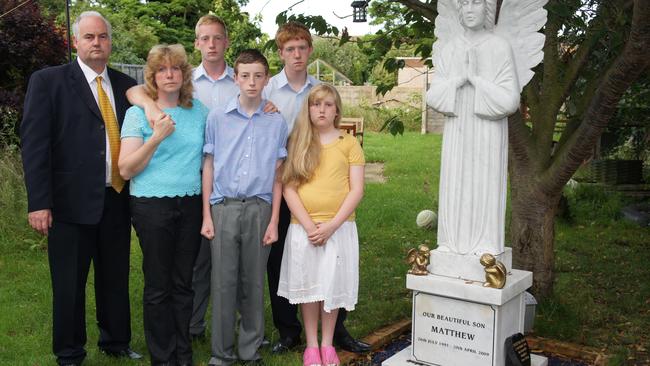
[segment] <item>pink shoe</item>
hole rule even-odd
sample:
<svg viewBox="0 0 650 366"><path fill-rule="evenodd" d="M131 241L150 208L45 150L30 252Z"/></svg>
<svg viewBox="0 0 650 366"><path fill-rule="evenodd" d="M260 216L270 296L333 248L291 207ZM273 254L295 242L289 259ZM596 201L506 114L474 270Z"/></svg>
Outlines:
<svg viewBox="0 0 650 366"><path fill-rule="evenodd" d="M320 355L318 347L306 347L304 352L303 355L303 365L306 366L322 366L322 364Z"/></svg>
<svg viewBox="0 0 650 366"><path fill-rule="evenodd" d="M340 365L340 361L337 355L335 348L332 346L324 346L322 347L321 348L321 356L323 364L323 366L338 366Z"/></svg>

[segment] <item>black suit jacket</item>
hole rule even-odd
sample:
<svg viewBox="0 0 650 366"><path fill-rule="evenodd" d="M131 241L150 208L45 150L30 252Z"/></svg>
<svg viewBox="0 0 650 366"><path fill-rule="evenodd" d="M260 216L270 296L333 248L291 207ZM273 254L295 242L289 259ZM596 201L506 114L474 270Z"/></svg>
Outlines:
<svg viewBox="0 0 650 366"><path fill-rule="evenodd" d="M55 221L83 224L97 224L102 216L106 182L105 160L106 142L104 123L97 103L78 63L74 61L68 64L48 68L35 72L30 79L24 105L24 115L21 125L22 156L28 199L28 212L50 208ZM126 109L130 106L125 95L126 90L137 84L131 77L109 68L108 73L115 100L116 117L121 127ZM121 195L128 196L128 183Z"/></svg>

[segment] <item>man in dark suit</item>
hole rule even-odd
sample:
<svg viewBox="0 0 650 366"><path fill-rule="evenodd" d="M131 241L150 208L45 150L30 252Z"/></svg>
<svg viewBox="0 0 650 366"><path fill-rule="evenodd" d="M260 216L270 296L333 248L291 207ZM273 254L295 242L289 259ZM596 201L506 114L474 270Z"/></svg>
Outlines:
<svg viewBox="0 0 650 366"><path fill-rule="evenodd" d="M131 338L130 323L129 292L130 217L128 202L128 185L116 174L119 151L119 126L129 105L124 92L136 83L131 77L106 67L111 51L111 26L98 12L83 12L73 24L74 42L78 59L68 64L39 70L31 76L25 101L24 116L21 126L22 155L28 199L28 221L34 229L48 237L48 251L53 293L53 350L60 365L80 365L85 356L85 287L91 260L94 266L97 323L99 328L98 347L111 357L142 358L128 347Z"/></svg>

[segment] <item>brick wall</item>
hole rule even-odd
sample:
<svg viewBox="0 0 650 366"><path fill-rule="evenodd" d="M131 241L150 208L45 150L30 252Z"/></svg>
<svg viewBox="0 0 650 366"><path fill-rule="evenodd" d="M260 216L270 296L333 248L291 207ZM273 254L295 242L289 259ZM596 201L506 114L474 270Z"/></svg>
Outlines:
<svg viewBox="0 0 650 366"><path fill-rule="evenodd" d="M376 86L336 86L342 99L344 105L368 105L368 106L380 104L387 106L387 107L408 104L413 107L422 108L423 99L422 92L422 87L396 87L383 96L375 94ZM442 133L443 120L443 116L429 108L427 108L426 114L422 114L425 121L426 132L433 133Z"/></svg>

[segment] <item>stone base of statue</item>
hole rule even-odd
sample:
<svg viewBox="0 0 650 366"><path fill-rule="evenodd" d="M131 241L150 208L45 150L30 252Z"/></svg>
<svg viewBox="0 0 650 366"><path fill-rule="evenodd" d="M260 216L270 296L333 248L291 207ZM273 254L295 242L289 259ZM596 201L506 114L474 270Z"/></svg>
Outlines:
<svg viewBox="0 0 650 366"><path fill-rule="evenodd" d="M413 347L409 346L396 354L382 363L382 366L415 366L419 364L412 360L412 348ZM547 366L548 362L547 358L539 355L532 354L530 366ZM424 362L423 365L427 365Z"/></svg>
<svg viewBox="0 0 650 366"><path fill-rule="evenodd" d="M510 269L505 287L501 289L483 287L483 281L470 281L447 276L433 275L419 276L407 275L407 288L413 291L412 332L412 346L381 363L384 366L411 366L415 364L443 366L506 366L505 340L516 333L523 333L525 312L524 293L532 284L532 272ZM531 355L531 365L540 366L548 365L545 357Z"/></svg>
<svg viewBox="0 0 650 366"><path fill-rule="evenodd" d="M485 269L480 262L480 256L485 253L479 252L475 254L464 255L451 252L445 252L437 249L430 251L430 257L428 271L433 275L437 275L473 281L485 281ZM509 273L512 269L512 249L506 246L504 252L500 253L492 253L496 259L504 264Z"/></svg>

